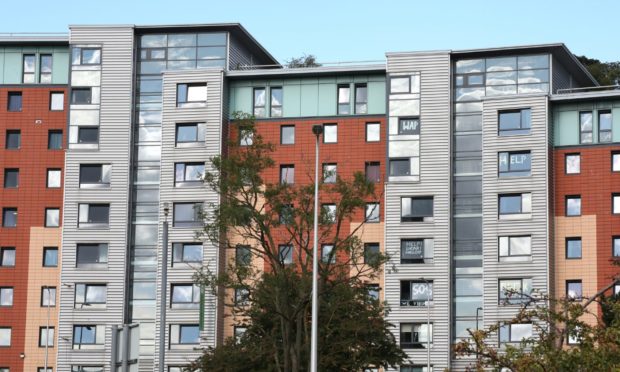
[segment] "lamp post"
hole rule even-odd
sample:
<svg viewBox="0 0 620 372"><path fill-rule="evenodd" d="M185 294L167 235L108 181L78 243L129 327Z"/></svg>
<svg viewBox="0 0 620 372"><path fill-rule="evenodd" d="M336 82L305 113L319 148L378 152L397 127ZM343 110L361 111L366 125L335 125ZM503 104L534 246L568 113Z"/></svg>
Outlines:
<svg viewBox="0 0 620 372"><path fill-rule="evenodd" d="M312 128L312 132L316 137L315 160L315 179L314 212L314 231L313 238L314 242L313 251L312 291L312 312L311 335L311 355L310 372L317 372L318 364L317 365L318 327L318 209L319 205L318 201L319 179L319 145L320 137L323 132L323 125L314 125Z"/></svg>
<svg viewBox="0 0 620 372"><path fill-rule="evenodd" d="M164 201L163 206L164 217L162 235L162 266L161 285L160 292L161 290L160 313L159 322L160 326L159 341L159 364L158 368L159 372L164 372L165 352L165 338L166 328L165 324L166 320L167 300L166 292L167 288L167 264L168 256L167 258L168 246L168 223L167 219L169 212L169 204Z"/></svg>
<svg viewBox="0 0 620 372"><path fill-rule="evenodd" d="M426 301L427 313L427 336L426 334L427 342L427 367L426 372L430 372L430 341L431 337L430 322L430 298L431 300L430 294L431 292L430 283L427 279L423 278L419 278L419 280L425 282L425 283L427 287L427 297Z"/></svg>
<svg viewBox="0 0 620 372"><path fill-rule="evenodd" d="M50 312L50 308L51 296L50 287L46 285L44 289L47 293L47 309L46 330L46 336L44 364L44 372L48 372L48 358L49 338L49 334Z"/></svg>
<svg viewBox="0 0 620 372"><path fill-rule="evenodd" d="M479 330L479 311L483 310L483 308L481 307L477 307L476 310L476 331ZM476 357L478 363L480 358L479 351L478 342L476 342Z"/></svg>

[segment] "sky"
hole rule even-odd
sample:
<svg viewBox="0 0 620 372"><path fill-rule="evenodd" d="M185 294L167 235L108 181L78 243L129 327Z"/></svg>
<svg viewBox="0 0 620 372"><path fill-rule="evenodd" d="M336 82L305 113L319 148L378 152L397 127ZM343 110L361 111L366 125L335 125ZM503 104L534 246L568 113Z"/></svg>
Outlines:
<svg viewBox="0 0 620 372"><path fill-rule="evenodd" d="M0 32L68 32L69 24L132 24L136 25L239 22L273 55L281 62L305 54L314 54L319 62L384 61L386 51L450 50L562 42L574 53L605 61L620 61L620 30L616 19L620 11L620 0L515 0L511 1L499 0L314 0L310 1L256 0L98 0L83 1L73 0L31 0L26 1L3 1Z"/></svg>

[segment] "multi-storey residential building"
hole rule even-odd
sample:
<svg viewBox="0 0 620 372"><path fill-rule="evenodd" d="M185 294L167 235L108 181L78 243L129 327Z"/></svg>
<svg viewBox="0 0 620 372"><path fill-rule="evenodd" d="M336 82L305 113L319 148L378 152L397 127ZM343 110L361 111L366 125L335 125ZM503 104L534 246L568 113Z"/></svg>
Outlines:
<svg viewBox="0 0 620 372"><path fill-rule="evenodd" d="M7 37L3 34L0 38L0 208L2 212L0 230L0 369L36 371L56 365L56 342L57 316L56 297L59 286L59 262L61 234L61 217L63 209L63 179L66 114L66 89L68 78L68 43L65 35L28 35Z"/></svg>

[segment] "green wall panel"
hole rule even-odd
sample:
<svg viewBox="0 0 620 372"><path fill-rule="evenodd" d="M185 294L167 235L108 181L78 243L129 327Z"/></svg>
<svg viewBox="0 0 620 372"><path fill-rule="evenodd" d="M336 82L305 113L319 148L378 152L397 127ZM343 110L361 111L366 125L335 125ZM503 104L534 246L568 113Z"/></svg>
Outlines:
<svg viewBox="0 0 620 372"><path fill-rule="evenodd" d="M555 116L556 120L556 124L554 132L555 136L554 146L563 146L579 144L579 124L578 111L574 111L559 111Z"/></svg>
<svg viewBox="0 0 620 372"><path fill-rule="evenodd" d="M319 84L318 111L318 116L332 116L337 114L337 85L333 84Z"/></svg>
<svg viewBox="0 0 620 372"><path fill-rule="evenodd" d="M554 142L554 146L565 146L580 145L579 113L582 111L592 111L593 115L593 144L597 144L599 139L598 131L599 129L598 110L612 110L612 141L616 143L620 143L620 101L604 101L600 102L584 102L564 104L560 104L554 107L553 114Z"/></svg>
<svg viewBox="0 0 620 372"><path fill-rule="evenodd" d="M0 82L1 84L4 80L4 64L5 54L4 52L0 50Z"/></svg>
<svg viewBox="0 0 620 372"><path fill-rule="evenodd" d="M613 142L620 142L620 108L613 108L612 111L612 138Z"/></svg>
<svg viewBox="0 0 620 372"><path fill-rule="evenodd" d="M252 96L253 92L252 87L241 87L234 89L235 95L235 104L230 112L241 111L247 113L252 113L252 106L253 98Z"/></svg>
<svg viewBox="0 0 620 372"><path fill-rule="evenodd" d="M35 54L36 61L35 68L35 75L39 80L40 64L40 54L52 54L53 58L52 71L52 84L67 84L69 77L69 51L68 47L56 47L47 46L43 47L12 47L0 48L0 84L22 84L23 54Z"/></svg>
<svg viewBox="0 0 620 372"><path fill-rule="evenodd" d="M5 55L4 73L4 77L3 84L22 84L22 53L7 52Z"/></svg>
<svg viewBox="0 0 620 372"><path fill-rule="evenodd" d="M300 116L305 117L312 116L316 116L318 109L319 85L315 83L316 84L310 85L301 85L301 92L300 103L301 105Z"/></svg>
<svg viewBox="0 0 620 372"><path fill-rule="evenodd" d="M68 84L69 66L69 55L68 51L58 51L58 50L53 53L52 84Z"/></svg>
<svg viewBox="0 0 620 372"><path fill-rule="evenodd" d="M295 117L300 116L300 106L301 102L300 95L300 85L283 85L283 92L282 90L283 98L282 105L284 117Z"/></svg>
<svg viewBox="0 0 620 372"><path fill-rule="evenodd" d="M368 82L368 114L384 114L386 107L386 90L385 81L381 82Z"/></svg>

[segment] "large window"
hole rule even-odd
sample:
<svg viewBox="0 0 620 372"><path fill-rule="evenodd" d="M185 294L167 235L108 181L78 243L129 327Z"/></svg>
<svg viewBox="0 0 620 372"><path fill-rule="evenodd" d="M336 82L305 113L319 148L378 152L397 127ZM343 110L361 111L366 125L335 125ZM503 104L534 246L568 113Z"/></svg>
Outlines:
<svg viewBox="0 0 620 372"><path fill-rule="evenodd" d="M80 172L79 176L80 188L106 188L110 186L111 168L111 164L80 164Z"/></svg>
<svg viewBox="0 0 620 372"><path fill-rule="evenodd" d="M11 267L15 266L15 248L11 247L3 247L1 248L0 249L0 267Z"/></svg>
<svg viewBox="0 0 620 372"><path fill-rule="evenodd" d="M351 114L350 103L351 99L350 94L350 84L342 84L338 86L337 96L338 102L337 111L339 115L346 115Z"/></svg>
<svg viewBox="0 0 620 372"><path fill-rule="evenodd" d="M582 241L580 237L570 237L565 239L565 253L566 259L578 259L582 258Z"/></svg>
<svg viewBox="0 0 620 372"><path fill-rule="evenodd" d="M7 208L3 208L2 225L2 227L9 228L13 228L17 226L18 211L17 208L5 207Z"/></svg>
<svg viewBox="0 0 620 372"><path fill-rule="evenodd" d="M86 48L74 47L72 50L72 65L97 65L101 64L101 48Z"/></svg>
<svg viewBox="0 0 620 372"><path fill-rule="evenodd" d="M366 162L365 165L365 172L366 180L369 182L376 183L380 182L381 178L380 166L380 162Z"/></svg>
<svg viewBox="0 0 620 372"><path fill-rule="evenodd" d="M503 194L499 195L499 218L503 219L522 218L531 216L531 193L524 193L520 194Z"/></svg>
<svg viewBox="0 0 620 372"><path fill-rule="evenodd" d="M77 283L75 286L75 300L74 304L76 309L91 308L104 308L106 304L107 290L106 284L93 284Z"/></svg>
<svg viewBox="0 0 620 372"><path fill-rule="evenodd" d="M294 184L295 180L295 166L293 165L287 164L289 165L281 165L280 168L280 183L283 184Z"/></svg>
<svg viewBox="0 0 620 372"><path fill-rule="evenodd" d="M178 187L183 186L198 185L202 185L202 178L205 173L205 163L175 163L175 186Z"/></svg>
<svg viewBox="0 0 620 372"><path fill-rule="evenodd" d="M506 324L501 326L499 330L499 339L500 343L518 343L524 340L532 337L532 324L526 323L521 324L515 323L517 324Z"/></svg>
<svg viewBox="0 0 620 372"><path fill-rule="evenodd" d="M406 221L425 222L433 221L433 196L425 196L423 197L407 197L401 198L401 221L406 222Z"/></svg>
<svg viewBox="0 0 620 372"><path fill-rule="evenodd" d="M293 262L293 255L294 247L291 245L279 245L278 250L278 257L280 262L284 265L292 264Z"/></svg>
<svg viewBox="0 0 620 372"><path fill-rule="evenodd" d="M81 268L90 268L94 269L106 267L108 262L108 244L104 243L78 243L77 248L76 267Z"/></svg>
<svg viewBox="0 0 620 372"><path fill-rule="evenodd" d="M579 153L574 153L576 154L566 154L565 157L565 173L568 174L579 174L580 172L580 168L581 158Z"/></svg>
<svg viewBox="0 0 620 372"><path fill-rule="evenodd" d="M4 187L7 188L17 188L19 185L19 169L5 169L4 174Z"/></svg>
<svg viewBox="0 0 620 372"><path fill-rule="evenodd" d="M3 307L8 307L13 306L13 304L14 292L13 287L0 287L0 307L5 306Z"/></svg>
<svg viewBox="0 0 620 372"><path fill-rule="evenodd" d="M19 130L7 130L6 133L6 137L5 148L8 149L19 149L21 146L21 131Z"/></svg>
<svg viewBox="0 0 620 372"><path fill-rule="evenodd" d="M170 308L184 309L197 308L200 302L200 288L198 285L190 283L185 283L183 284L171 284L171 293Z"/></svg>
<svg viewBox="0 0 620 372"><path fill-rule="evenodd" d="M48 149L57 150L62 149L63 139L63 132L60 130L50 130L48 133Z"/></svg>
<svg viewBox="0 0 620 372"><path fill-rule="evenodd" d="M174 203L173 220L173 227L194 227L202 225L202 219L201 215L202 209L202 203L198 202L191 202L187 203Z"/></svg>
<svg viewBox="0 0 620 372"><path fill-rule="evenodd" d="M42 262L43 267L57 267L58 265L58 247L44 247L43 250L43 264Z"/></svg>
<svg viewBox="0 0 620 372"><path fill-rule="evenodd" d="M593 142L593 116L592 112L579 112L580 136L580 143L585 144L589 144Z"/></svg>
<svg viewBox="0 0 620 372"><path fill-rule="evenodd" d="M366 123L366 142L379 142L381 133L380 134L381 128L381 127L380 123Z"/></svg>
<svg viewBox="0 0 620 372"><path fill-rule="evenodd" d="M412 117L410 118L399 118L398 123L398 135L420 135L420 130L421 130L419 117Z"/></svg>
<svg viewBox="0 0 620 372"><path fill-rule="evenodd" d="M433 239L401 239L400 244L400 260L401 264L411 264L432 263L433 259L434 244Z"/></svg>
<svg viewBox="0 0 620 372"><path fill-rule="evenodd" d="M12 327L0 327L0 347L7 347L11 346Z"/></svg>
<svg viewBox="0 0 620 372"><path fill-rule="evenodd" d="M404 159L390 159L389 170L391 176L407 176L411 175L411 170L410 161L409 157Z"/></svg>
<svg viewBox="0 0 620 372"><path fill-rule="evenodd" d="M60 209L58 208L46 208L45 211L45 222L44 226L49 228L52 227L59 227L60 221Z"/></svg>
<svg viewBox="0 0 620 372"><path fill-rule="evenodd" d="M338 141L338 128L337 124L324 124L323 127L324 131L323 136L323 142L326 143L337 143Z"/></svg>
<svg viewBox="0 0 620 372"><path fill-rule="evenodd" d="M531 153L528 151L523 151L521 152L500 152L498 155L498 169L499 177L527 176L531 175Z"/></svg>
<svg viewBox="0 0 620 372"><path fill-rule="evenodd" d="M203 258L203 248L201 243L173 243L173 261L173 265L183 263L201 263Z"/></svg>
<svg viewBox="0 0 620 372"><path fill-rule="evenodd" d="M355 84L355 114L366 114L368 111L368 90L366 84Z"/></svg>
<svg viewBox="0 0 620 372"><path fill-rule="evenodd" d="M107 227L109 223L110 204L79 204L79 208L78 227Z"/></svg>
<svg viewBox="0 0 620 372"><path fill-rule="evenodd" d="M73 349L94 349L103 347L105 339L105 331L104 326L92 325L73 325Z"/></svg>
<svg viewBox="0 0 620 372"><path fill-rule="evenodd" d="M44 346L53 347L54 345L54 334L55 328L53 327L40 327L39 336L39 347L46 347Z"/></svg>
<svg viewBox="0 0 620 372"><path fill-rule="evenodd" d="M35 83L35 69L36 59L34 54L24 54L23 57L23 77L22 82L25 84L30 84Z"/></svg>
<svg viewBox="0 0 620 372"><path fill-rule="evenodd" d="M400 286L400 306L428 306L427 301L430 301L430 305L432 305L433 297L433 281L411 280L406 281L401 281Z"/></svg>
<svg viewBox="0 0 620 372"><path fill-rule="evenodd" d="M532 292L532 280L520 278L518 279L499 279L499 304L519 304L528 300L529 296Z"/></svg>
<svg viewBox="0 0 620 372"><path fill-rule="evenodd" d="M612 142L612 114L610 110L598 110L599 138L599 143L605 143Z"/></svg>
<svg viewBox="0 0 620 372"><path fill-rule="evenodd" d="M92 103L92 87L75 87L71 89L71 104L76 105L88 105Z"/></svg>
<svg viewBox="0 0 620 372"><path fill-rule="evenodd" d="M283 92L281 87L270 87L271 97L270 106L271 112L271 117L281 117L282 115L283 96Z"/></svg>
<svg viewBox="0 0 620 372"><path fill-rule="evenodd" d="M7 110L10 112L21 112L22 110L22 92L8 92Z"/></svg>
<svg viewBox="0 0 620 372"><path fill-rule="evenodd" d="M337 177L337 164L333 163L324 163L323 166L323 183L336 183Z"/></svg>
<svg viewBox="0 0 620 372"><path fill-rule="evenodd" d="M523 259L531 259L531 236L501 236L498 238L499 246L499 257L500 261L515 261Z"/></svg>
<svg viewBox="0 0 620 372"><path fill-rule="evenodd" d="M580 280L567 280L566 283L566 298L575 300L577 299L581 299L583 294L582 289L582 281Z"/></svg>
<svg viewBox="0 0 620 372"><path fill-rule="evenodd" d="M206 127L204 123L185 123L181 124L176 124L176 147L184 147L199 146L204 144L205 138L205 127Z"/></svg>
<svg viewBox="0 0 620 372"><path fill-rule="evenodd" d="M201 107L206 105L207 97L207 87L206 83L189 83L185 84L177 84L177 107Z"/></svg>
<svg viewBox="0 0 620 372"><path fill-rule="evenodd" d="M170 346L172 347L176 345L195 345L200 343L200 334L199 325L195 324L171 324L170 327Z"/></svg>
<svg viewBox="0 0 620 372"><path fill-rule="evenodd" d="M499 129L499 135L502 136L518 135L523 134L529 134L531 127L531 109L526 109L499 111L498 115Z"/></svg>
<svg viewBox="0 0 620 372"><path fill-rule="evenodd" d="M293 125L284 125L280 127L281 141L279 142L283 145L290 145L295 144L295 126Z"/></svg>
<svg viewBox="0 0 620 372"><path fill-rule="evenodd" d="M253 110L254 116L258 118L266 116L266 88L254 88L253 95Z"/></svg>
<svg viewBox="0 0 620 372"><path fill-rule="evenodd" d="M427 323L400 323L400 347L404 349L426 348L429 341L432 345L432 322L430 325L430 329L428 329Z"/></svg>
<svg viewBox="0 0 620 372"><path fill-rule="evenodd" d="M40 84L52 84L52 69L53 65L52 64L53 60L51 54L41 54L40 57L39 80Z"/></svg>
<svg viewBox="0 0 620 372"><path fill-rule="evenodd" d="M78 144L98 144L99 136L99 127L86 127L80 126L82 127L78 127Z"/></svg>
<svg viewBox="0 0 620 372"><path fill-rule="evenodd" d="M59 169L47 169L47 177L46 182L47 188L60 188L61 186L62 171Z"/></svg>
<svg viewBox="0 0 620 372"><path fill-rule="evenodd" d="M41 307L55 307L56 305L56 287L53 287L45 286L41 288Z"/></svg>
<svg viewBox="0 0 620 372"><path fill-rule="evenodd" d="M580 216L581 214L581 197L577 195L572 195L574 196L566 196L565 199L565 215L568 216Z"/></svg>

